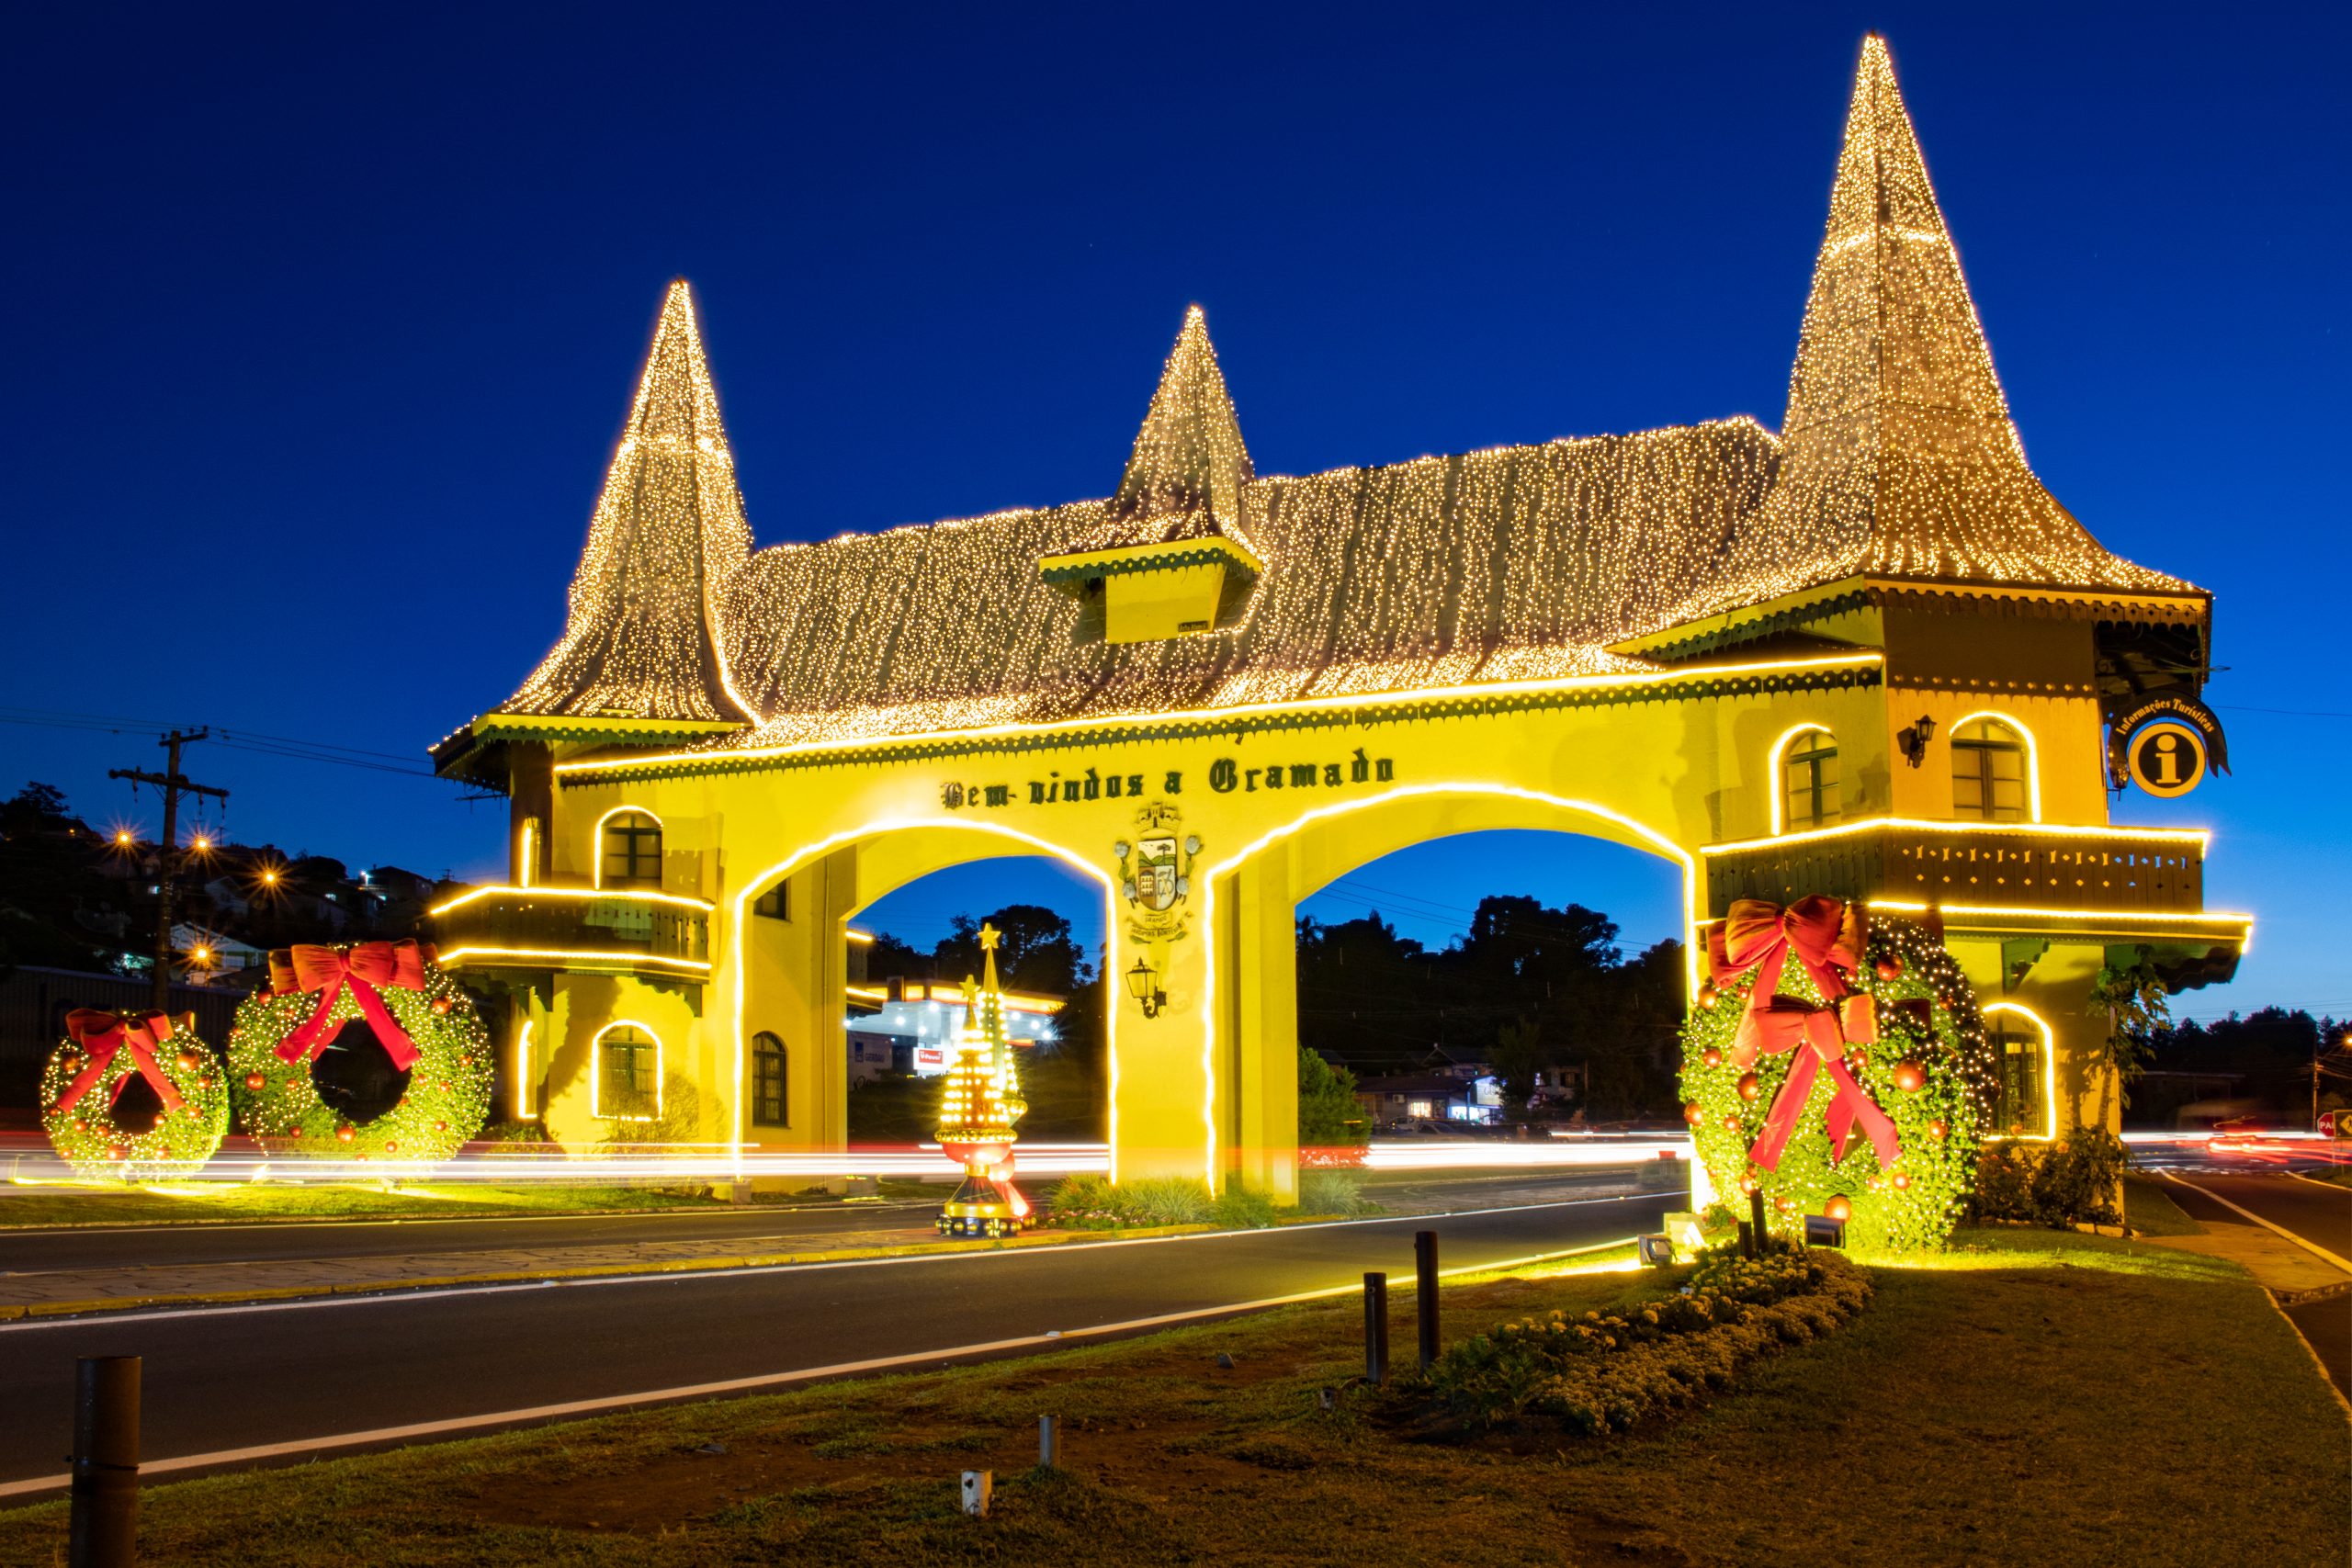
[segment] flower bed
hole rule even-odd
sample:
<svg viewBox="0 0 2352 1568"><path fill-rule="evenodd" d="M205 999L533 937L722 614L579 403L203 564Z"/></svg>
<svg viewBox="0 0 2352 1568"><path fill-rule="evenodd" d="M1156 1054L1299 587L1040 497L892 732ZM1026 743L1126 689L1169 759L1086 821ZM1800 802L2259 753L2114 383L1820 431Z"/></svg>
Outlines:
<svg viewBox="0 0 2352 1568"><path fill-rule="evenodd" d="M1447 1350L1422 1379L1399 1385L1398 1397L1436 1404L1452 1425L1472 1431L1537 1422L1577 1436L1625 1430L1646 1417L1690 1406L1730 1387L1745 1365L1786 1345L1804 1343L1852 1319L1867 1303L1871 1290L1863 1271L1835 1252L1777 1249L1748 1260L1727 1249L1708 1253L1690 1271L1683 1290L1607 1314L1593 1311L1573 1319L1559 1312L1508 1323Z"/></svg>

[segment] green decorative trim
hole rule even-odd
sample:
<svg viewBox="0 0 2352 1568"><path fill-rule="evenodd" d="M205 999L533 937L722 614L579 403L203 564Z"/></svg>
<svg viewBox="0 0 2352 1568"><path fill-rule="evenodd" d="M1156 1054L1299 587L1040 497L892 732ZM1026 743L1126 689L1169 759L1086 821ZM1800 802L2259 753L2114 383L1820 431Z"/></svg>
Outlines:
<svg viewBox="0 0 2352 1568"><path fill-rule="evenodd" d="M734 773L910 761L987 754L1066 750L1136 741L1179 739L1285 731L1365 728L1388 724L1663 701L1707 700L1783 691L1843 690L1881 685L1882 669L1872 665L1784 674L1705 677L1702 672L1654 685L1417 698L1409 696L1360 707L1285 711L1224 717L1205 714L1171 722L1132 718L1043 734L989 738L944 737L897 742L885 739L783 757L763 757L721 750L650 766L557 773L559 789L624 780L663 779Z"/></svg>
<svg viewBox="0 0 2352 1568"><path fill-rule="evenodd" d="M1256 574L1263 568L1247 550L1223 536L1142 545L1048 557L1039 562L1040 576L1046 583L1059 587L1111 576L1177 570L1194 566L1223 565Z"/></svg>

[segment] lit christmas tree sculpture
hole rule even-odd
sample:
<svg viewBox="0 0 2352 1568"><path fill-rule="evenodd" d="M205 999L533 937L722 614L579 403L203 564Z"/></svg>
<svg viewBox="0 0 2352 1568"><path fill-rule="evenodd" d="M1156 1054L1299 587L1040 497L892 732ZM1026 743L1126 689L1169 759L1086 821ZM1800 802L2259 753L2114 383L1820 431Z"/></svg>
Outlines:
<svg viewBox="0 0 2352 1568"><path fill-rule="evenodd" d="M1032 1207L1013 1185L1011 1148L1018 1137L1013 1126L1028 1108L1019 1093L1017 1072L1004 1029L1003 1007L994 953L1001 933L985 924L978 934L984 955L984 978L978 987L968 976L964 984L966 1016L955 1060L945 1078L938 1135L943 1150L965 1168L966 1178L936 1222L942 1235L989 1238L1012 1234L1029 1224Z"/></svg>

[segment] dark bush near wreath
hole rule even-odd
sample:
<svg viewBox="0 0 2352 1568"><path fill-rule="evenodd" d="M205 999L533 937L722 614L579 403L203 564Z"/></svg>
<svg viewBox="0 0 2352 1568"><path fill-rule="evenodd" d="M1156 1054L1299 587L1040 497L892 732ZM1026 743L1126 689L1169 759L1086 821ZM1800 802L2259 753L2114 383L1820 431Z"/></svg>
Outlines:
<svg viewBox="0 0 2352 1568"><path fill-rule="evenodd" d="M134 1179L192 1171L209 1157L227 1132L230 1100L225 1074L217 1055L195 1034L192 1013L175 1021L164 1013L121 1014L82 1008L66 1017L67 1036L47 1063L40 1089L44 1126L55 1150L83 1175Z"/></svg>
<svg viewBox="0 0 2352 1568"><path fill-rule="evenodd" d="M1741 899L1710 936L1710 980L1685 1027L1681 1085L1695 1146L1728 1218L1747 1213L1747 1193L1761 1190L1774 1231L1798 1236L1807 1213L1844 1219L1850 1246L1903 1249L1940 1247L1967 1205L1976 1174L1979 1130L1993 1082L1990 1054L1971 986L1938 937L1917 922L1863 916L1860 907L1817 895L1788 907Z"/></svg>
<svg viewBox="0 0 2352 1568"><path fill-rule="evenodd" d="M452 1155L484 1124L493 1085L493 1065L488 1034L468 996L433 963L429 949L411 941L341 947L300 946L271 954L272 988L240 1006L231 1032L229 1075L242 1128L274 1153L405 1161L438 1161Z"/></svg>

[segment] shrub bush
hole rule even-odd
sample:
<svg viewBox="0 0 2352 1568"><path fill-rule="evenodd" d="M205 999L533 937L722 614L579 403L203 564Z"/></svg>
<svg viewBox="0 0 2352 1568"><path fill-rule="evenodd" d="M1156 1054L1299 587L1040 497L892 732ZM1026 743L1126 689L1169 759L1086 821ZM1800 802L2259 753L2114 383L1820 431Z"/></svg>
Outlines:
<svg viewBox="0 0 2352 1568"><path fill-rule="evenodd" d="M1270 1195L1247 1188L1237 1181L1229 1182L1210 1206L1209 1218L1216 1224L1231 1228L1267 1228L1275 1224L1275 1207Z"/></svg>
<svg viewBox="0 0 2352 1568"><path fill-rule="evenodd" d="M1204 1183L1181 1178L1141 1179L1115 1185L1102 1176L1080 1175L1064 1178L1054 1192L1050 1217L1055 1224L1095 1228L1162 1225L1202 1223L1211 1218L1211 1202Z"/></svg>
<svg viewBox="0 0 2352 1568"><path fill-rule="evenodd" d="M1608 1315L1592 1311L1575 1320L1560 1312L1506 1324L1449 1349L1419 1381L1400 1385L1400 1396L1437 1396L1453 1416L1473 1430L1537 1417L1577 1436L1624 1430L1646 1416L1691 1404L1728 1387L1744 1365L1786 1344L1802 1343L1833 1329L1860 1312L1871 1294L1866 1275L1838 1253L1777 1249L1750 1261L1724 1248L1704 1255L1684 1290Z"/></svg>
<svg viewBox="0 0 2352 1568"><path fill-rule="evenodd" d="M1987 1145L1981 1157L1973 1211L1978 1218L2024 1221L2064 1228L2079 1223L2115 1224L2122 1222L2116 1203L2120 1182L2129 1161L2129 1151L2120 1139L2099 1128L2076 1128L2062 1143L2048 1145L2003 1143Z"/></svg>
<svg viewBox="0 0 2352 1568"><path fill-rule="evenodd" d="M1306 1214L1328 1215L1353 1215L1375 1212L1380 1206L1362 1197L1360 1178L1344 1169L1307 1168L1299 1172L1299 1213Z"/></svg>

